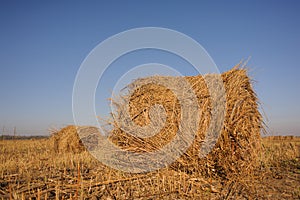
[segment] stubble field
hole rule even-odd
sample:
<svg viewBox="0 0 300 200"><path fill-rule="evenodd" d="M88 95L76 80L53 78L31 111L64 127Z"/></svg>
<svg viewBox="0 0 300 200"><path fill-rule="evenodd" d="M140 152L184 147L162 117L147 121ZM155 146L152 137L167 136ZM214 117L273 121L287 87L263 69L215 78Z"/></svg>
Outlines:
<svg viewBox="0 0 300 200"><path fill-rule="evenodd" d="M223 179L216 177L209 177L194 173L189 173L168 167L154 172L138 174L131 174L125 173L109 168L105 166L95 159L86 151L79 153L55 153L52 149L48 139L22 140L0 140L0 199L300 199L300 137L267 137L262 140L262 150L260 154L260 164L252 175L241 177L234 177Z"/></svg>

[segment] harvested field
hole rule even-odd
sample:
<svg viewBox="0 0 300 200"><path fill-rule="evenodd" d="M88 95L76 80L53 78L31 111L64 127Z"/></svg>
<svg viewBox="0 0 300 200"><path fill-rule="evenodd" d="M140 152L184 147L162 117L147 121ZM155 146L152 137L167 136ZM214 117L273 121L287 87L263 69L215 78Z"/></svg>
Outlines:
<svg viewBox="0 0 300 200"><path fill-rule="evenodd" d="M300 199L300 150L300 138L297 137L292 140L276 140L271 142L267 138L262 140L262 152L260 155L260 165L255 170L252 177L243 177L239 179L233 179L223 180L219 178L207 177L200 176L196 174L189 174L169 168L145 174L129 174L111 169L103 165L93 158L88 152L75 153L65 152L58 155L49 148L49 140L44 139L36 140L6 140L0 141L0 199L87 199L208 199Z"/></svg>
<svg viewBox="0 0 300 200"><path fill-rule="evenodd" d="M251 85L251 81L247 75L246 70L235 68L221 75L224 85L226 101L224 121L218 140L206 157L199 157L199 150L203 145L212 120L215 106L219 109L219 96L214 96L216 101L211 100L214 93L207 87L206 83L213 85L216 80L216 75L210 75L190 77L184 77L190 83L195 94L197 104L201 107L201 115L194 139L185 153L169 166L145 173L126 173L106 166L93 157L91 153L102 147L99 139L94 135L83 134L98 130L92 127L84 127L68 126L53 133L50 139L18 140L0 140L0 199L169 199L295 199L300 198L300 137L269 137L261 139L260 134L263 130L262 118L258 110L258 101ZM157 151L175 138L179 125L184 118L180 117L183 112L179 101L171 91L161 85L149 84L135 89L134 85L149 78L133 81L133 94L121 97L128 100L130 119L140 127L148 126L151 121L151 107L161 103L165 111L165 123L156 135L143 138L127 134L117 123L113 123L114 127L108 138L114 144L127 152L149 153ZM187 139L183 133L180 138L185 144ZM172 81L175 85L179 81L173 77ZM83 144L88 144L88 152ZM82 139L80 141L77 130ZM168 77L159 77L160 80ZM118 101L114 105L119 106Z"/></svg>

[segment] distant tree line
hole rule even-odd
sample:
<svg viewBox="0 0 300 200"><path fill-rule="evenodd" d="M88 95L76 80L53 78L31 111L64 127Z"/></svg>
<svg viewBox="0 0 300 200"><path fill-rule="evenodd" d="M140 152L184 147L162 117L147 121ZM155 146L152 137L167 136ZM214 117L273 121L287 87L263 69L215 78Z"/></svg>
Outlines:
<svg viewBox="0 0 300 200"><path fill-rule="evenodd" d="M36 139L40 139L49 138L49 136L21 136L5 135L1 135L0 138L2 140L25 140Z"/></svg>

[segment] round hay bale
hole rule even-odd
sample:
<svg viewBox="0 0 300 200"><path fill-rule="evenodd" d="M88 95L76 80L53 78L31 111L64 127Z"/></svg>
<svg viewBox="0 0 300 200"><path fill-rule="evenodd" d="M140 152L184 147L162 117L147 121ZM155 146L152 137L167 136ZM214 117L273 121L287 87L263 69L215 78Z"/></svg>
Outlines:
<svg viewBox="0 0 300 200"><path fill-rule="evenodd" d="M211 152L204 158L199 157L199 150L204 139L211 120L211 104L210 95L205 81L208 77L213 80L216 75L212 75L198 76L185 77L192 87L197 97L201 115L199 126L195 139L190 147L171 167L177 170L182 170L191 173L195 172L210 176L219 176L224 178L233 175L250 173L258 163L258 158L260 147L260 134L262 127L262 117L258 110L258 100L255 93L252 88L250 80L245 69L239 69L235 68L221 75L224 84L226 95L226 111L223 128L216 144ZM161 148L172 140L177 132L181 114L181 108L178 100L171 90L163 86L154 84L147 84L130 93L132 95L122 98L129 98L129 111L131 118L136 125L145 126L150 123L149 111L152 106L159 104L163 106L166 112L166 120L164 126L156 135L146 138L140 138L126 133L116 125L110 135L110 139L114 144L127 151L142 152L149 152L157 150Z"/></svg>
<svg viewBox="0 0 300 200"><path fill-rule="evenodd" d="M57 153L65 153L69 152L74 153L79 153L85 151L85 148L77 133L77 129L76 126L70 125L69 125L56 132L53 133L50 139L52 143L53 147L53 150Z"/></svg>

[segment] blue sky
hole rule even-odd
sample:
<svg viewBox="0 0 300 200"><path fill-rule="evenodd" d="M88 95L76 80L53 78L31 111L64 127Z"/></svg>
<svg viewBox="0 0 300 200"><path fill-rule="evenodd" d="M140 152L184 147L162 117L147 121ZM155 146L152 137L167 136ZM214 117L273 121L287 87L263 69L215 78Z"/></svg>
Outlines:
<svg viewBox="0 0 300 200"><path fill-rule="evenodd" d="M1 1L0 12L0 128L4 126L9 133L15 125L19 134L48 134L47 130L52 127L60 127L64 125L73 123L72 112L72 91L77 71L85 58L93 48L110 36L129 29L141 27L163 27L179 31L193 38L203 46L214 60L221 72L227 71L242 59L246 59L251 56L248 66L250 70L249 74L255 81L254 86L266 115L266 120L271 134L289 134L300 135L300 98L299 89L300 81L298 77L300 73L299 59L300 55L300 12L300 1L285 1L125 1L5 1ZM96 108L101 113L107 106L106 99L109 95L118 77L122 75L121 66L127 66L139 64L146 62L159 62L168 64L178 69L185 75L195 75L194 71L189 69L183 62L165 53L161 55L156 51L142 51L124 58L120 58L111 68L104 79L105 87L98 89L96 97L100 101Z"/></svg>

